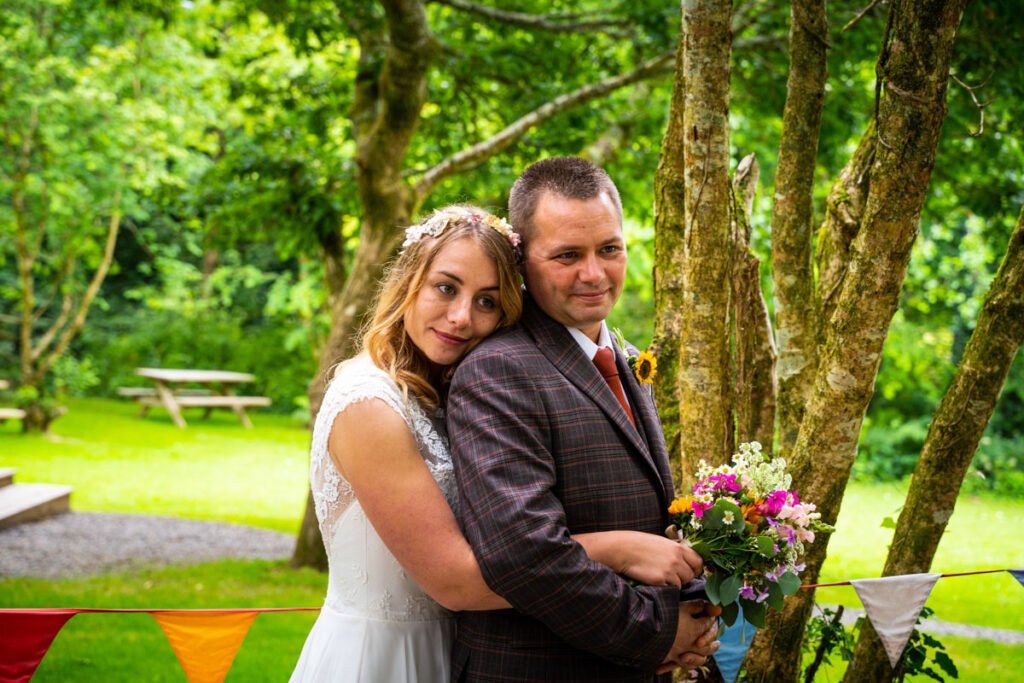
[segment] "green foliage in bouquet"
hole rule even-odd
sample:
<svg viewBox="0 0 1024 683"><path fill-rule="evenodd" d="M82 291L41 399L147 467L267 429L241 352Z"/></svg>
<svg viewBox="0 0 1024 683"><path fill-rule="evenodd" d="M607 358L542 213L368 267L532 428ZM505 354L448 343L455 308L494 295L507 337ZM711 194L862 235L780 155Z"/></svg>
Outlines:
<svg viewBox="0 0 1024 683"><path fill-rule="evenodd" d="M804 567L800 561L806 543L814 542L816 532L831 532L833 528L821 521L813 503L801 502L796 492L790 491L791 477L785 473L785 459L769 459L763 452L759 443L742 443L731 464L713 468L702 461L691 495L675 499L669 509L673 524L668 533L690 543L705 562L706 590L710 601L722 606L724 623L731 626L736 620L741 606L746 621L763 628L768 609L781 610L785 597L796 592L800 586L799 573Z"/></svg>

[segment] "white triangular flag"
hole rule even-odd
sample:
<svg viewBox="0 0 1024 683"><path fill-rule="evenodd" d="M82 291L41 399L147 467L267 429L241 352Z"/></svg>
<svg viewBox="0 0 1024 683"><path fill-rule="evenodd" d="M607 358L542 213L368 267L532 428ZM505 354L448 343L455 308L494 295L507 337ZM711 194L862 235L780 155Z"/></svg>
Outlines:
<svg viewBox="0 0 1024 683"><path fill-rule="evenodd" d="M912 632L917 618L940 574L913 574L872 579L860 579L851 581L887 653L891 666L895 669Z"/></svg>

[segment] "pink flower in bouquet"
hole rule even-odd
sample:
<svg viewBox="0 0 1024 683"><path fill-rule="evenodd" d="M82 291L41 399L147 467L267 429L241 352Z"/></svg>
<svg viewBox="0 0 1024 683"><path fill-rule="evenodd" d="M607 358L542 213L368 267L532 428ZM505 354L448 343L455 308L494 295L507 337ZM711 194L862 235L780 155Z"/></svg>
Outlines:
<svg viewBox="0 0 1024 683"><path fill-rule="evenodd" d="M783 490L777 490L768 494L763 504L759 505L759 509L766 517L778 517L783 509L786 505L799 500L796 494Z"/></svg>

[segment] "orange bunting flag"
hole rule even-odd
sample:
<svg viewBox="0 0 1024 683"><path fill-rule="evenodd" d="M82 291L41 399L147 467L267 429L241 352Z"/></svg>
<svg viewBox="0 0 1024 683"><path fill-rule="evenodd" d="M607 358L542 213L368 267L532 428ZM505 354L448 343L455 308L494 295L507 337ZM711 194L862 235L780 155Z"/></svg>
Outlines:
<svg viewBox="0 0 1024 683"><path fill-rule="evenodd" d="M164 632L182 667L189 683L221 683L226 676L242 643L258 613L257 611L203 612L181 612L151 611L152 615Z"/></svg>
<svg viewBox="0 0 1024 683"><path fill-rule="evenodd" d="M56 636L68 620L79 611L72 609L28 609L24 610L12 609L0 610L0 675L0 680L9 683L28 683L31 679Z"/></svg>

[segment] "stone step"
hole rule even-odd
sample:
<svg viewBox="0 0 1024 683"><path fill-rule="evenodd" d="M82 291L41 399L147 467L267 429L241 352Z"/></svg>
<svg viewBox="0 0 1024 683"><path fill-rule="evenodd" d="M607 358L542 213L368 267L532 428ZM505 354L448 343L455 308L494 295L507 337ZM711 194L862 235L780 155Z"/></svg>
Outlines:
<svg viewBox="0 0 1024 683"><path fill-rule="evenodd" d="M71 486L37 483L21 483L3 487L0 491L0 528L5 528L26 522L41 519L69 511L70 507L70 496L73 490Z"/></svg>
<svg viewBox="0 0 1024 683"><path fill-rule="evenodd" d="M12 468L0 467L0 488L7 486L12 485L14 480L15 470Z"/></svg>

